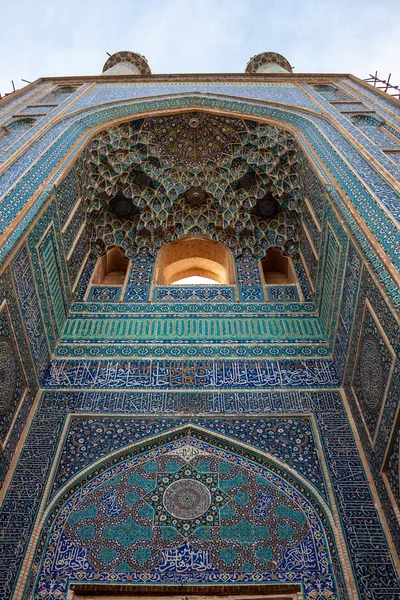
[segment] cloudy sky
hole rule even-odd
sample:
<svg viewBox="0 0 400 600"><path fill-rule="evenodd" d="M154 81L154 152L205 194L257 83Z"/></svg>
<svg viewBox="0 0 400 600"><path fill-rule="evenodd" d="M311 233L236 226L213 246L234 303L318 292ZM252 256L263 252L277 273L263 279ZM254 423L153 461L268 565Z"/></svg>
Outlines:
<svg viewBox="0 0 400 600"><path fill-rule="evenodd" d="M108 53L129 49L146 55L153 73L226 72L243 72L250 57L264 51L275 51L284 55L294 67L295 72L323 72L352 73L363 79L376 70L384 79L392 71L392 82L400 86L400 0L61 0L1 0L1 19L0 50L1 54L0 93L11 92L11 79L18 88L23 85L21 78L32 81L43 76L100 74Z"/></svg>

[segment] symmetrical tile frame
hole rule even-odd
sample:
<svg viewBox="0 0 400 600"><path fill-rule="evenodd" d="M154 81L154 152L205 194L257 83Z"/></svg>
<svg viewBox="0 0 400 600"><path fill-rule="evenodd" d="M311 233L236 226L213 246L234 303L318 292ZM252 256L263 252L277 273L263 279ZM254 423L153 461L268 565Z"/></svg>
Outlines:
<svg viewBox="0 0 400 600"><path fill-rule="evenodd" d="M366 229L361 229L349 210L349 204L343 201L346 193L356 207L362 214L367 227L374 233L386 252L392 258L392 264L396 266L396 255L393 251L393 223L397 216L394 197L385 181L386 171L393 174L398 173L387 158L381 155L348 120L337 108L322 98L307 84L301 85L302 91L295 87L283 87L279 92L282 100L277 100L278 96L267 96L272 90L265 89L265 96L255 101L213 98L205 99L195 95L172 98L165 100L154 100L132 103L127 98L103 110L98 106L93 108L93 102L84 92L88 87L83 86L77 102L81 102L82 113L73 115L74 103L70 104L66 111L70 116L64 121L62 116L57 123L54 113L51 118L43 117L36 131L44 131L47 122L51 128L42 136L38 136L32 146L21 147L21 155L4 175L0 177L0 188L3 194L10 188L16 198L28 197L37 186L50 174L53 181L60 177L64 169L58 162L62 156L68 156L68 160L74 159L84 146L88 135L84 128L93 128L104 120L127 118L137 111L164 110L170 108L183 109L195 106L205 109L210 108L222 111L235 111L242 114L251 114L253 118L273 118L298 129L298 138L304 145L306 137L314 144L313 155L306 149L308 158L319 172L328 193L324 203L323 217L320 222L322 233L318 250L319 259L316 269L315 280L316 294L315 299L317 306L321 297L324 266L327 250L327 232L330 227L340 248L340 259L336 267L337 278L332 303L335 308L328 323L328 340L340 365L339 370L339 378L335 380L334 387L338 387L344 372L345 389L355 416L360 409L351 387L351 375L354 371L358 348L361 342L362 329L360 317L367 302L373 312L375 321L386 338L392 359L390 373L372 446L371 438L361 419L357 422L364 446L374 477L376 486L393 536L400 542L398 517L390 481L385 473L391 450L395 445L398 425L397 408L400 380L398 326L397 315L392 307L400 305L399 291L389 275L385 267L377 258L366 235ZM19 414L14 416L14 429L8 432L8 441L5 449L6 459L10 462L17 441L25 421L37 389L36 376L33 372L31 355L34 351L34 336L29 331L30 314L19 295L19 291L23 289L17 275L21 252L24 253L25 266L31 270L30 281L32 297L36 298L38 309L35 319L38 327L42 329L42 336L48 336L47 362L50 357L49 349L58 353L51 367L58 377L67 372L62 353L68 349L68 345L55 346L57 336L54 332L55 318L50 296L46 290L42 260L38 261L38 248L50 229L55 243L59 273L65 306L69 307L71 300L71 286L75 287L75 299L81 301L93 266L90 261L82 265L86 252L83 241L78 247L79 238L76 234L76 221L70 220L67 225L62 224L63 232L57 219L54 218L55 210L52 188L49 186L27 215L17 226L10 242L4 246L4 258L37 215L41 217L29 235L28 244L21 248L13 261L12 269L15 282L11 282L9 271L5 271L3 278L8 288L6 295L10 308L11 322L14 329L29 384L29 392L23 399ZM123 303L120 310L106 302L100 304L94 303L73 304L71 308L75 315L86 311L94 315L115 313L129 315L136 315L139 319L154 312L159 315L190 315L200 311L205 313L224 314L230 311L235 314L233 305L229 306L229 302L222 302L219 308L215 305L208 306L204 301L199 304L183 304L175 303L164 306L161 302L158 307L153 304L146 304L148 297L146 287L132 285L131 296L124 299L135 303L131 305ZM316 310L312 303L265 304L262 296L258 297L258 281L251 280L241 290L241 302L237 305L236 313L266 313L280 317L288 311L298 314ZM379 567L381 582L374 589L364 590L361 597L385 599L391 597L396 588L389 566ZM354 82L343 81L342 87L347 90L351 87L356 99L355 88L360 94L359 98L366 102L365 96L370 95L377 106L381 102L388 119L395 107L388 101L384 102L380 96L363 88L356 88ZM40 461L38 444L36 451L29 457L23 456L15 474L8 498L12 500L13 489L19 498L18 486L27 485L18 469L35 464L36 457ZM120 411L125 401L119 393L111 390L103 396L101 412ZM275 400L280 396L283 403L291 397L293 401L297 394L303 395L304 407L313 395L316 403L316 393L311 389L307 392L298 391L275 392ZM93 377L92 364L96 369L101 364L82 361L81 366L75 360L76 366L70 363L71 370L67 374L78 373L82 386L86 388L86 384L82 378L80 369L87 369L87 376ZM339 314L341 305L345 311L345 307L355 306L356 313L351 323L346 323L346 332L341 331ZM231 408L226 404L218 404L217 396L218 392L214 392L214 398L208 404L211 414L215 415L215 411L230 412ZM168 406L167 392L151 392L156 406ZM368 153L383 166L383 171L374 173L364 160ZM14 177L23 170L28 169L30 159L36 160L35 172L30 183L28 170L18 182ZM267 105L262 101L288 102L288 89L294 95L291 109L284 109L282 105ZM364 266L355 269L350 277L351 271L349 265L350 252L355 253ZM228 394L242 394L249 395L249 400L244 401L248 409L256 399L257 392L239 392L234 390ZM257 401L261 403L271 401L275 412L280 410L272 400L271 392L263 392ZM86 411L95 402L94 397L79 391L69 393L78 396L83 394L86 399ZM115 343L102 347L101 361L111 355L111 350L115 350ZM56 442L57 433L56 416L49 420L49 427L55 427L49 438ZM136 403L142 402L143 414L161 409L151 409L151 403L137 398ZM15 564L15 556L23 557L20 548L16 554L14 549L10 554L6 551L5 557ZM67 274L66 260L71 257L75 247L77 259L71 262L70 270L72 277ZM328 453L329 440L326 436L326 422L321 429L321 437ZM311 239L317 239L312 223L308 217L307 229ZM241 97L253 98L250 85L240 91ZM336 188L331 183L326 167L342 190L343 195L339 195ZM361 572L355 573L360 585L372 585L372 578L367 584ZM312 369L317 354L310 354L310 360L305 363L306 369ZM238 399L234 405L233 414L242 413L242 404ZM228 386L228 381L240 381L229 375L221 379L222 386ZM222 346L219 350L215 345L216 354L208 355L223 360ZM42 485L45 476L43 471L35 481L36 486ZM266 363L267 370L271 368L271 373L274 378L276 368L281 369L281 365L273 368L272 363ZM63 403L67 396L68 392L59 392L58 402ZM183 392L189 395L185 405L190 406L195 397L188 392ZM364 147L362 158L358 147L354 146L353 139ZM352 284L346 287L345 283L347 268ZM52 144L54 145L52 158L45 153ZM386 556L386 545L383 541L380 557ZM318 112L329 115L329 120L315 116ZM43 371L37 363L39 380L43 380ZM49 207L43 215L39 215L41 208L47 203ZM227 359L237 358L244 355L237 353L233 356L224 354ZM105 93L103 101L113 89L112 82ZM378 590L385 578L390 585ZM141 358L139 354L128 354L133 360ZM332 124L332 119L340 124L341 129L335 128ZM392 237L383 229L387 226L392 229ZM342 133L344 128L349 134L349 142ZM31 432L41 421L38 415L38 421L33 423ZM374 203L374 195L380 197L380 204ZM371 528L371 537L375 531L377 520ZM329 147L332 143L337 144L338 151ZM77 146L71 152L72 144L79 139ZM186 377L184 386L193 386ZM302 110L292 108L297 101ZM349 427L345 417L341 426ZM238 361L232 372L241 368ZM49 374L45 381L52 382L53 378ZM160 89L167 90L160 85L158 91L153 92L155 97ZM267 355L269 359L276 357L272 352ZM334 485L340 487L340 476ZM285 380L280 378L280 385L286 385ZM197 358L206 359L206 355L197 355ZM298 364L295 359L291 364L291 368ZM13 189L13 179L19 187ZM326 395L336 392L317 392ZM386 293L391 306L384 299ZM316 156L325 166L315 161ZM358 559L354 559L356 564L361 567ZM345 523L347 517L342 516L342 522ZM300 387L304 387L304 380L301 380ZM26 340L30 338L30 350ZM204 398L209 392L201 392ZM40 439L40 434L36 434L36 441ZM36 445L32 437L32 449ZM342 169L346 163L347 173ZM230 96L235 96L230 87ZM250 354L246 354L246 358L253 358ZM11 208L18 207L18 201ZM166 358L173 358L173 352ZM323 387L320 380L317 387ZM349 472L354 475L353 466ZM25 136L21 143L28 141ZM351 522L351 509L348 518ZM223 92L227 95L227 86ZM295 100L295 91L299 93ZM115 95L111 101L117 101ZM371 272L377 274L371 278ZM190 355L184 355L186 361ZM47 419L51 413L47 410ZM353 238L349 245L348 238ZM85 280L81 287L80 280ZM74 357L73 353L65 356ZM76 344L77 352L81 351ZM6 225L10 222L2 220ZM71 226L70 234L67 226ZM147 395L143 391L140 396ZM50 455L45 460L50 461ZM7 202L6 195L3 202ZM226 362L226 369L230 368ZM155 351L154 358L158 357ZM357 502L361 501L358 495ZM113 365L109 362L111 370ZM17 292L16 296L13 285Z"/></svg>

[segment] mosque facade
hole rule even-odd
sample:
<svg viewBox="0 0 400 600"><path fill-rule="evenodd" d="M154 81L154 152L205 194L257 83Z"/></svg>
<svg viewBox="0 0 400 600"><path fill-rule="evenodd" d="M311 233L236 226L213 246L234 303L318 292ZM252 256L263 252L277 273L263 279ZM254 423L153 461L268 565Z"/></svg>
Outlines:
<svg viewBox="0 0 400 600"><path fill-rule="evenodd" d="M43 78L0 100L0 380L0 533L0 597L6 599L72 600L137 596L184 599L218 596L238 600L399 600L400 534L400 102L349 74L297 74L283 56L270 52L252 57L243 74L153 75L144 56L122 51L109 57L100 76ZM181 281L195 276L208 278L202 285Z"/></svg>

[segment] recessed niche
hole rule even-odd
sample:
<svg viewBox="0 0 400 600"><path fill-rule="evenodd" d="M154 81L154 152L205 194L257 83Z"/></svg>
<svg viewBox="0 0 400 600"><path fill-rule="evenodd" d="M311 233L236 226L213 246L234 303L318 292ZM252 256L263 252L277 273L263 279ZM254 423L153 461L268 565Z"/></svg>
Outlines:
<svg viewBox="0 0 400 600"><path fill-rule="evenodd" d="M271 249L266 256L261 262L265 283L268 285L281 285L295 283L297 282L296 276L292 262L290 258L283 256L282 252L278 249Z"/></svg>
<svg viewBox="0 0 400 600"><path fill-rule="evenodd" d="M129 261L124 255L121 249L117 247L112 247L105 255L98 259L93 276L92 284L97 285L116 285L123 286L127 272L128 271Z"/></svg>

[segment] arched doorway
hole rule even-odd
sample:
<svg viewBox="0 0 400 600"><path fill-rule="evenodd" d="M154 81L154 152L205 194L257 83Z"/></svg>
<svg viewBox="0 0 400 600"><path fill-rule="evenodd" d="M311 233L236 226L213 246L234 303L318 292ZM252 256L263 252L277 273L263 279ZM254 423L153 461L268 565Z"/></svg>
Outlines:
<svg viewBox="0 0 400 600"><path fill-rule="evenodd" d="M195 276L207 278L222 285L231 285L235 284L233 258L231 252L220 244L204 238L190 238L181 240L164 247L159 253L155 267L154 280L154 285L171 285L185 278Z"/></svg>

